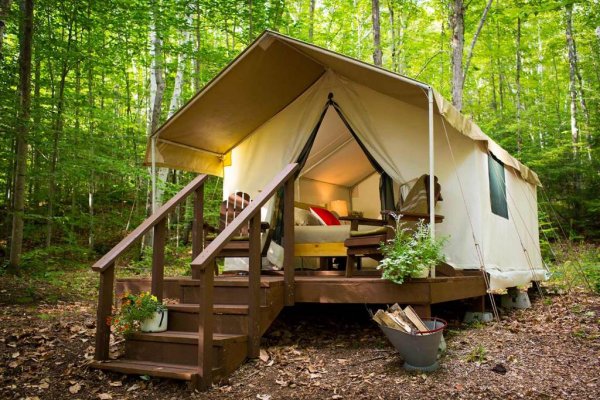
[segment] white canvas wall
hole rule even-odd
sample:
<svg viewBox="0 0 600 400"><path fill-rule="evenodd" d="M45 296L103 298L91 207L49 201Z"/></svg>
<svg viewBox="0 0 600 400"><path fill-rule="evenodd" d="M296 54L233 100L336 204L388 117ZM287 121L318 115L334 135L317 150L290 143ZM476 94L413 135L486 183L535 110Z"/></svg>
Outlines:
<svg viewBox="0 0 600 400"><path fill-rule="evenodd" d="M404 182L428 172L428 160L427 109L406 103L346 79L330 71L287 107L257 129L231 151L231 166L225 168L224 193L229 193L235 189L243 190L254 196L287 164L296 160L316 123L331 92L360 140L369 152L395 181ZM531 273L522 255L522 250L512 221L500 221L490 213L486 154L479 143L460 133L449 124L444 125L442 116L437 115L434 122L435 132L435 173L442 187L443 201L438 204L437 212L445 216L445 222L436 225L437 234L450 236L445 251L449 263L457 268L470 269L480 267L473 239L473 231L484 251L486 268L492 272L492 286L505 287L522 283ZM509 191L514 192L515 202L511 209L519 209L524 216L522 221L517 223L519 231L530 231L537 239L537 212L527 207L527 199L522 188L531 189L529 184L507 171ZM537 270L542 270L541 259L535 257L537 242L533 240L529 243L532 262ZM372 197L378 202L378 194ZM451 143L449 148L446 133Z"/></svg>

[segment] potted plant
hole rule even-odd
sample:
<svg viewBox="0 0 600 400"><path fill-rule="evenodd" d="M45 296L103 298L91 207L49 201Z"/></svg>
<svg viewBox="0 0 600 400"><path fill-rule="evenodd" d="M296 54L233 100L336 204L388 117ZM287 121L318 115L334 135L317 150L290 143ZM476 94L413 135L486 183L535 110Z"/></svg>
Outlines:
<svg viewBox="0 0 600 400"><path fill-rule="evenodd" d="M125 292L121 297L121 307L109 321L110 325L114 326L117 332L127 335L140 330L143 332L161 332L166 330L168 320L167 307L159 301L156 296L152 295L148 292L142 292L138 294L133 294Z"/></svg>
<svg viewBox="0 0 600 400"><path fill-rule="evenodd" d="M430 233L429 225L422 220L419 221L413 229L409 229L404 226L396 216L396 222L395 237L386 243L382 243L381 250L384 257L377 268L382 270L382 279L387 279L398 284L402 284L407 277L420 278L426 278L431 267L445 260L442 250L447 238L432 239Z"/></svg>

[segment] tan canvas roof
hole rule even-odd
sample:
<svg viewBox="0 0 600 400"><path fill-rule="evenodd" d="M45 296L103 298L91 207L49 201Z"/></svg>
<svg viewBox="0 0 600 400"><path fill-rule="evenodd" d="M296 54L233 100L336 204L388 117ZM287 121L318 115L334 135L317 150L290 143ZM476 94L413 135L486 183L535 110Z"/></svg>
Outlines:
<svg viewBox="0 0 600 400"><path fill-rule="evenodd" d="M266 31L258 38L217 76L153 134L157 141L157 165L221 175L225 156L238 144L259 127L278 113L314 84L326 71L330 70L360 84L414 106L426 109L428 85L319 47L296 40L271 31ZM511 156L480 130L478 126L458 112L438 93L434 91L437 110L455 129L472 139L485 142L489 149L505 163L517 170L524 179L538 185L537 175ZM150 162L150 142L145 161Z"/></svg>

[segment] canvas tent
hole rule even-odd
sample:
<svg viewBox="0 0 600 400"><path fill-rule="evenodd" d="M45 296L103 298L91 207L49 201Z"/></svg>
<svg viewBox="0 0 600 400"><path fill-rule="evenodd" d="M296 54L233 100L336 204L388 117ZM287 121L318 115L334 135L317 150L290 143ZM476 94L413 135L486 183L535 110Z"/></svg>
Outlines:
<svg viewBox="0 0 600 400"><path fill-rule="evenodd" d="M225 195L239 189L254 196L286 165L302 158L304 165L296 185L297 200L321 204L340 199L346 199L354 209L374 216L380 211L379 177L382 172L398 185L432 170L442 184L443 202L439 202L435 212L445 215L445 222L435 225L438 234L451 236L445 248L448 263L459 269L478 269L483 265L491 277L491 288L509 287L543 279L545 273L539 249L536 188L539 183L538 176L505 151L429 86L309 44L267 31L262 35L153 135L148 145L146 163L223 176ZM506 209L504 214L493 208L499 197Z"/></svg>

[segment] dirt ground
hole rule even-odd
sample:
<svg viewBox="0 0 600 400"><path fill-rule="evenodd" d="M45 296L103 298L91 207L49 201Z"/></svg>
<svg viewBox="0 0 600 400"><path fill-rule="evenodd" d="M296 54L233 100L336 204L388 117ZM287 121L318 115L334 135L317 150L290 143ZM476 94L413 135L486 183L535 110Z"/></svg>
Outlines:
<svg viewBox="0 0 600 400"><path fill-rule="evenodd" d="M222 383L206 393L193 393L181 382L100 372L86 367L93 355L94 305L88 302L69 301L46 304L42 302L26 305L0 304L0 399L277 399L491 399L597 399L600 395L600 297L582 293L547 295L542 299L536 297L532 309L515 311L503 315L501 323L461 326L450 309L433 311L451 321L451 328L445 333L448 349L440 359L441 368L435 374L407 373L402 367L403 362L368 316L365 306L306 306L285 310L263 339L262 359L249 361L230 377L229 382ZM4 301L9 297L11 287L0 286ZM113 349L118 352L119 342Z"/></svg>

